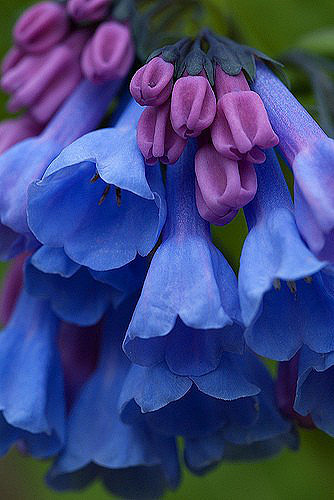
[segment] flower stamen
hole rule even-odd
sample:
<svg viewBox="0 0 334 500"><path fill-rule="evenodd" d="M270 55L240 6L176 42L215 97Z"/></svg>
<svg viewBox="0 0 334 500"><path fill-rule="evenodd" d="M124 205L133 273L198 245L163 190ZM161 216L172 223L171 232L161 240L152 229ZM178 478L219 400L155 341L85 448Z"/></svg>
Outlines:
<svg viewBox="0 0 334 500"><path fill-rule="evenodd" d="M280 279L276 278L275 280L274 278L273 285L273 286L276 291L280 291L281 287L281 283Z"/></svg>
<svg viewBox="0 0 334 500"><path fill-rule="evenodd" d="M109 183L105 188L100 199L98 203L98 204L100 207L105 200L111 188L111 186Z"/></svg>

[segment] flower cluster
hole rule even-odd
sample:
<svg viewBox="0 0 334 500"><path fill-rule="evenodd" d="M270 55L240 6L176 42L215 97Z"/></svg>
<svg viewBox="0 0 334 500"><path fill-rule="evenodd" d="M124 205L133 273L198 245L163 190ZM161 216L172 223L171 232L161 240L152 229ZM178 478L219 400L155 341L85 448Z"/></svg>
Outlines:
<svg viewBox="0 0 334 500"><path fill-rule="evenodd" d="M112 19L110 15L110 0L81 0L69 1L65 4L47 0L36 4L24 12L16 24L13 31L14 44L3 61L2 68L1 88L11 96L7 108L12 114L24 109L28 112L21 117L2 123L0 130L0 153L17 142L24 139L39 134L45 125L83 79L98 83L125 78L134 60L134 48L129 27Z"/></svg>
<svg viewBox="0 0 334 500"><path fill-rule="evenodd" d="M276 146L279 139L272 129L263 103L258 94L251 90L244 74L238 67L238 74L225 72L224 64L216 63L218 50L224 50L224 41L207 32L205 38L210 47L208 52L215 63L215 70L211 85L209 80L211 75L210 66L197 64L203 57L208 57L201 48L200 37L192 44L187 40L181 41L173 47L156 51L153 58L136 72L131 81L130 88L133 97L141 105L146 107L139 121L137 133L138 145L148 165L155 164L158 160L166 164L173 164L179 159L189 138L197 137L201 146L197 152L195 161L196 177L196 197L199 213L206 220L217 225L227 224L236 216L239 210L254 198L256 191L256 176L253 164L262 164L266 157L263 150ZM176 68L178 68L176 82L174 78Z"/></svg>
<svg viewBox="0 0 334 500"><path fill-rule="evenodd" d="M78 60L86 78L73 89L39 135L16 144L0 156L0 257L11 262L2 291L0 314L4 328L0 336L0 454L4 454L13 446L37 458L54 458L46 482L57 491L83 488L98 478L113 494L126 498L159 498L167 488L177 488L181 475L180 442L183 450L182 462L192 473L201 475L223 461L266 459L285 448L298 448L297 424L334 434L333 378L334 374L334 208L333 141L328 138L265 63L265 55L208 32L156 51L147 64L134 73L129 91L119 92L134 55L130 37L120 50L121 34L110 34L109 2L70 0L65 4L42 3L31 9L42 9L34 25L26 12L15 28L17 50L26 58L36 57L36 49L50 53L73 36L90 31ZM243 206L249 231L242 250L238 277L211 239L210 224L227 224ZM277 146L295 174L295 196L292 200L273 147ZM119 97L108 128L98 128L114 96ZM281 362L274 381L260 355ZM114 50L122 58L116 73L110 71ZM37 105L35 100L24 120L30 120ZM208 44L204 51L200 42L204 36ZM15 91L15 96L25 87L25 81ZM53 104L53 85L48 96Z"/></svg>

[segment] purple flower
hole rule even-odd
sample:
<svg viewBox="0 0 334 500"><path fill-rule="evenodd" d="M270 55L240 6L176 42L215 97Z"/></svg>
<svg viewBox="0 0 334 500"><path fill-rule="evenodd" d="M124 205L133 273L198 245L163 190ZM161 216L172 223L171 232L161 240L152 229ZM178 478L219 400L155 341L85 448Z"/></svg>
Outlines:
<svg viewBox="0 0 334 500"><path fill-rule="evenodd" d="M130 91L134 99L142 106L160 106L168 100L171 94L173 86L173 80L174 68L173 64L166 62L160 57L155 57L138 70L132 78L130 85Z"/></svg>
<svg viewBox="0 0 334 500"><path fill-rule="evenodd" d="M170 101L166 103L155 107L151 106L146 108L141 115L137 128L137 139L138 145L148 165L152 165L159 161L165 164L173 164L179 159L186 145L186 140L178 135L173 128L170 119Z"/></svg>
<svg viewBox="0 0 334 500"><path fill-rule="evenodd" d="M66 8L69 14L75 21L79 22L90 21L100 21L105 17L108 12L109 7L111 3L111 0L68 0L67 3Z"/></svg>
<svg viewBox="0 0 334 500"><path fill-rule="evenodd" d="M198 209L202 218L213 224L220 225L228 224L237 214L239 210L253 199L256 193L257 187L257 183L256 174L253 165L246 161L236 161L219 154L212 145L207 145L200 148L196 154L195 162L196 180L196 200Z"/></svg>
<svg viewBox="0 0 334 500"><path fill-rule="evenodd" d="M129 28L125 25L112 21L101 24L96 31L85 47L82 55L81 62L82 69L84 76L94 83L101 83L112 80L123 78L126 76L134 60L134 49Z"/></svg>
<svg viewBox="0 0 334 500"><path fill-rule="evenodd" d="M17 22L14 28L13 33L14 40L17 46L30 53L41 53L47 51L63 40L69 30L69 20L67 16L65 7L58 3L51 1L45 1L36 4L26 10Z"/></svg>
<svg viewBox="0 0 334 500"><path fill-rule="evenodd" d="M202 131L210 126L214 119L216 112L216 101L214 93L207 79L203 76L184 76L176 81L173 88L171 102L171 120L173 128L178 135L183 138L196 137L200 135Z"/></svg>

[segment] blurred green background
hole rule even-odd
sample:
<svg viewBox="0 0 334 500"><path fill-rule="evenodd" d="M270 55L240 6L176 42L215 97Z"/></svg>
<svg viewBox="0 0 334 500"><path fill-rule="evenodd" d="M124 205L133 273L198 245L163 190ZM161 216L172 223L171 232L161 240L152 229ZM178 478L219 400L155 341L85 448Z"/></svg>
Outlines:
<svg viewBox="0 0 334 500"><path fill-rule="evenodd" d="M197 500L242 500L275 499L293 500L322 500L334 498L334 440L317 431L302 431L301 436L301 445L299 453L287 451L276 458L263 463L236 465L223 465L205 477L197 478L185 473L181 488L175 493L167 494L165 499L184 500L188 499ZM334 10L333 0L323 0L317 3L312 0L243 0L212 0L207 2L220 10L233 16L248 44L253 45L275 57L307 37L320 50L334 52L333 30ZM48 467L48 463L39 463L19 455L14 451L8 456L0 461L0 500L7 500L50 500L63 498L67 500L76 500L105 499L110 498L99 484L85 491L77 494L58 494L51 492L45 487L43 477ZM0 55L4 54L11 44L11 27L23 8L31 3L26 0L0 0L1 35L0 40ZM240 218L227 228L217 230L215 234L216 243L223 247L232 264L237 264L244 232L243 220ZM5 95L0 94L1 117L5 116ZM329 33L330 37L317 35L318 30ZM310 37L311 32L317 32Z"/></svg>

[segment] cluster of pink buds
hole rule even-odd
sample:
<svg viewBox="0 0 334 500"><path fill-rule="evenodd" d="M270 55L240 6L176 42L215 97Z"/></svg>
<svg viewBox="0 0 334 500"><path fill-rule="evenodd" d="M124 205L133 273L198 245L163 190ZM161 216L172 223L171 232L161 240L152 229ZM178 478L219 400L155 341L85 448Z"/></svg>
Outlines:
<svg viewBox="0 0 334 500"><path fill-rule="evenodd" d="M133 63L134 55L134 48L129 27L110 18L111 0L70 0L65 4L52 1L43 1L26 10L17 22L13 31L14 46L9 51L2 65L2 77L0 83L3 90L10 95L8 106L9 112L25 111L24 117L4 122L0 128L0 153L20 140L38 134L65 100L74 90L84 77L96 84L125 77Z"/></svg>
<svg viewBox="0 0 334 500"><path fill-rule="evenodd" d="M140 118L137 131L138 144L147 164L153 164L159 161L166 164L173 164L179 159L189 138L198 138L198 149L195 162L196 178L196 197L198 209L202 217L212 223L222 225L230 222L240 209L252 200L257 190L256 173L253 164L263 163L267 159L263 150L277 145L278 139L271 126L266 111L259 95L252 91L242 70L235 76L229 76L217 63L214 67L214 85L211 85L205 71L193 76L185 70L181 76L175 80L174 64L164 60L162 56L155 56L135 73L130 86L131 94L139 104L146 107Z"/></svg>

